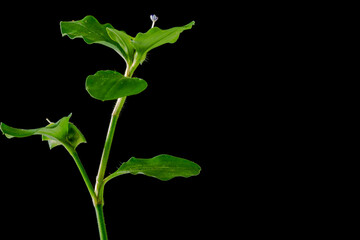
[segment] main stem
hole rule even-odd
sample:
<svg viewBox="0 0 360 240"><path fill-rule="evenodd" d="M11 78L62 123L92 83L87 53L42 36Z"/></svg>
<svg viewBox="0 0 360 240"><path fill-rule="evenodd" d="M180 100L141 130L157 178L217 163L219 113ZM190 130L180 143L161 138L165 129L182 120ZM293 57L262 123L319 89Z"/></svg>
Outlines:
<svg viewBox="0 0 360 240"><path fill-rule="evenodd" d="M99 205L95 205L96 214L97 218L98 226L99 228L100 240L107 240L107 233L104 218L103 209L103 205L97 204Z"/></svg>
<svg viewBox="0 0 360 240"><path fill-rule="evenodd" d="M110 122L106 138L104 147L96 180L95 190L96 198L93 198L97 219L99 229L100 239L103 240L107 240L107 233L106 228L103 211L103 207L104 203L103 198L104 186L105 182L104 181L104 177L108 160L117 122L122 108L125 102L126 98L127 97L123 97L118 99L112 113ZM131 66L127 66L124 76L127 77L131 77L132 74L137 66L133 65Z"/></svg>
<svg viewBox="0 0 360 240"><path fill-rule="evenodd" d="M114 135L116 126L119 116L121 110L123 106L126 99L126 97L123 97L118 99L112 114L106 139L102 155L99 169L98 174L96 180L95 193L96 193L98 197L96 203L97 204L103 204L102 193L101 189L103 186L103 181L107 164Z"/></svg>

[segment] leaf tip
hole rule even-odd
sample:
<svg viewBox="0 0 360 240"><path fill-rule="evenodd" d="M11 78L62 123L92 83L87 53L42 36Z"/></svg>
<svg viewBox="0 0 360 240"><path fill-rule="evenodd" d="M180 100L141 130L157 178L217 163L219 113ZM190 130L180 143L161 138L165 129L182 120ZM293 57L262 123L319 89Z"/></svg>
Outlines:
<svg viewBox="0 0 360 240"><path fill-rule="evenodd" d="M0 122L0 130L4 136L4 134L5 134L3 130L3 127L4 123L2 122Z"/></svg>
<svg viewBox="0 0 360 240"><path fill-rule="evenodd" d="M65 21L60 21L59 26L60 24L60 30L62 37L64 37L68 35L68 33L67 33L65 28L67 27L65 25L69 22Z"/></svg>

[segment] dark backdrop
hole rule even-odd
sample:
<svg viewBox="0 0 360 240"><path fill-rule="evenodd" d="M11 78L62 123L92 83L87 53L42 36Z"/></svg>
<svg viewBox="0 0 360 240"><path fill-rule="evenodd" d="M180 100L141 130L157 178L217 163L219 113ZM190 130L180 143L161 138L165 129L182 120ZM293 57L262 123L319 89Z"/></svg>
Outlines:
<svg viewBox="0 0 360 240"><path fill-rule="evenodd" d="M86 77L100 70L114 70L124 73L125 63L113 50L100 45L88 45L81 39L71 40L60 35L59 21L81 20L85 15L93 15L102 23L109 23L133 36L151 28L150 13L159 16L156 26L164 29L184 25L195 20L193 29L183 32L176 43L162 46L151 51L147 60L136 71L134 76L145 79L149 85L144 93L128 97L119 120L106 173L111 173L132 156L146 158L165 153L189 159L201 165L202 171L199 176L186 179L178 178L165 182L143 176L123 176L109 182L105 189L105 216L110 240L128 237L137 238L144 237L166 239L175 237L198 238L207 234L216 235L224 239L235 236L234 231L241 235L249 234L254 235L280 231L284 228L275 224L279 215L279 205L284 206L294 196L279 197L290 188L280 175L284 157L298 158L298 151L289 152L293 146L288 137L296 131L292 126L286 128L295 116L287 114L293 106L284 95L296 95L296 90L284 78L298 79L298 72L289 73L292 66L287 56L295 50L279 50L288 44L280 35L287 27L279 29L280 17L264 4L213 3L201 4L189 1L158 3L154 2L96 1L86 2L64 1L44 3L9 4L2 8L1 24L2 69L0 103L0 121L18 128L35 128L47 125L46 118L54 122L72 113L71 121L80 129L87 139L87 144L81 144L77 149L90 178L94 182L114 101L102 102L90 97L84 88ZM1 214L7 221L2 224L2 232L14 234L13 240L23 238L23 234L38 239L99 239L94 211L87 190L73 161L61 146L50 150L39 136L9 140L0 135L2 185L1 202L5 210ZM285 219L295 211L292 207L290 212L284 211L280 218ZM290 166L285 175L292 175L296 171ZM285 85L287 89L285 94L281 90Z"/></svg>
<svg viewBox="0 0 360 240"><path fill-rule="evenodd" d="M221 211L214 200L222 189L212 177L216 177L215 152L221 137L216 135L220 130L216 120L220 110L219 98L212 85L221 83L218 77L223 70L215 64L226 60L214 56L216 41L208 45L210 30L219 19L208 18L211 14L206 7L195 6L189 2L171 2L164 4L116 1L85 2L61 1L53 3L10 4L3 9L7 14L2 16L2 57L1 104L0 121L12 126L22 128L35 128L47 125L46 118L54 122L72 113L71 121L82 131L89 143L80 145L77 149L90 178L94 182L114 101L102 102L91 98L84 88L86 77L100 70L114 70L124 73L125 63L113 50L100 45L88 45L81 39L71 40L60 35L59 21L81 20L85 15L93 15L102 23L110 23L116 28L134 36L139 32L145 32L151 27L150 14L156 14L159 18L156 25L163 29L184 25L194 20L196 24L193 29L182 34L176 44L168 44L152 51L143 65L139 66L134 76L145 79L150 86L142 94L128 98L119 120L106 173L111 173L132 156L147 158L165 153L186 158L198 163L203 169L199 177L186 179L180 178L165 182L143 176L126 176L110 181L105 190L105 215L110 240L127 237L170 238L175 237L200 236L215 219L214 213ZM2 136L0 140L3 188L1 202L6 209L3 215L8 220L1 231L14 234L13 239L21 239L24 235L38 239L99 239L95 215L87 190L73 161L66 151L60 147L49 150L46 142L41 142L39 135L30 138L9 140Z"/></svg>

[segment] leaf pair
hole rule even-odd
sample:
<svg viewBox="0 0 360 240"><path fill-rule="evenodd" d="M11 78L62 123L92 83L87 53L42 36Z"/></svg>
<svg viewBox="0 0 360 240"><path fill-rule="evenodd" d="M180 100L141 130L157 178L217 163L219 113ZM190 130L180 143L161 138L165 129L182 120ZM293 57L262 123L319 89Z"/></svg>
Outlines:
<svg viewBox="0 0 360 240"><path fill-rule="evenodd" d="M176 157L169 155L163 154L153 158L147 159L133 157L128 161L122 164L119 169L108 177L107 181L113 178L127 173L136 174L142 174L156 178L165 181L169 180L175 177L188 177L198 175L200 171L200 167L196 163L182 158ZM0 129L7 138L22 138L37 135L42 135L42 139L48 142L50 149L57 146L62 145L67 149L73 152L80 143L86 143L85 137L83 135L77 127L69 121L71 114L70 115L61 119L57 123L52 123L44 127L35 129L20 129L11 127L3 123L0 124Z"/></svg>
<svg viewBox="0 0 360 240"><path fill-rule="evenodd" d="M145 33L138 33L134 38L123 31L116 30L110 23L100 24L96 18L90 15L78 21L62 21L60 25L62 36L68 35L71 39L78 38L83 38L86 43L90 44L97 43L111 48L121 55L130 67L134 63L142 63L145 59L148 52L153 49L167 43L175 43L179 37L180 34L185 30L191 29L195 22L193 21L186 25L179 27L175 27L165 30L163 30L157 27L152 28Z"/></svg>
<svg viewBox="0 0 360 240"><path fill-rule="evenodd" d="M136 67L144 61L148 52L153 49L167 43L175 43L179 37L180 33L187 29L191 29L195 22L194 21L182 27L176 27L165 30L155 27L144 33L138 33L134 38L123 31L116 30L110 23L100 24L96 18L92 16L87 16L80 21L62 21L60 25L62 36L67 36L72 39L77 38L82 38L86 43L91 44L95 43L103 45L113 49L125 60L130 71L128 74L131 76ZM115 71L99 71L93 75L88 76L86 83L86 89L93 98L104 101L111 100L137 94L145 90L147 86L146 80L125 76Z"/></svg>

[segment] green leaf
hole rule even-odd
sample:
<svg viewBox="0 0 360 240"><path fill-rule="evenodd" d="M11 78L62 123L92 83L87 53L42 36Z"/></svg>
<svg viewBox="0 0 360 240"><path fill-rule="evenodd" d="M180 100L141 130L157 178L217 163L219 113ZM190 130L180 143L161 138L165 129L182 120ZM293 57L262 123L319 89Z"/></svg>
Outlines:
<svg viewBox="0 0 360 240"><path fill-rule="evenodd" d="M3 123L0 124L0 129L7 138L11 138L15 137L19 138L28 137L34 135L42 135L42 139L48 141L50 149L56 146L60 145L64 145L69 146L74 149L81 143L86 143L85 137L83 135L75 125L69 122L71 115L71 113L68 117L64 117L57 122L56 123L52 123L43 128L31 129L25 130L27 129L20 129L11 127Z"/></svg>
<svg viewBox="0 0 360 240"><path fill-rule="evenodd" d="M191 29L195 22L193 21L188 24L184 26L180 27L175 27L165 30L163 30L157 27L152 28L145 33L138 33L134 39L132 43L137 52L138 56L137 57L141 63L144 61L148 52L153 49L167 43L175 43L179 37L180 33L181 33L185 30Z"/></svg>
<svg viewBox="0 0 360 240"><path fill-rule="evenodd" d="M123 97L137 94L143 91L147 88L147 84L145 80L138 78L130 78L124 76L118 72L109 70L102 70L97 72L93 75L88 76L86 80L86 89L91 96L96 99L104 101L117 99Z"/></svg>
<svg viewBox="0 0 360 240"><path fill-rule="evenodd" d="M129 57L125 50L120 46L118 42L111 39L107 33L107 29L113 29L112 25L108 23L104 24L100 24L96 18L89 15L81 20L75 21L61 21L60 26L62 37L67 35L70 39L79 38L83 38L84 41L89 44L97 43L111 48L123 57L125 61L128 61Z"/></svg>
<svg viewBox="0 0 360 240"><path fill-rule="evenodd" d="M134 38L130 36L123 31L121 31L111 28L107 28L106 30L110 38L119 44L119 45L124 51L125 58L130 66L133 61L133 59L135 50L133 46L132 47L132 42Z"/></svg>
<svg viewBox="0 0 360 240"><path fill-rule="evenodd" d="M121 165L119 169L114 173L109 176L110 179L117 176L128 173L135 174L145 174L143 175L154 177L163 181L169 180L175 177L189 177L194 176L199 174L201 170L200 166L193 162L185 159L164 154L151 158L147 159L141 158L137 158L133 157L129 160Z"/></svg>
<svg viewBox="0 0 360 240"><path fill-rule="evenodd" d="M78 21L61 21L60 25L62 36L68 36L72 39L77 38L83 38L86 43L91 44L95 43L104 45L113 49L122 56L129 66L132 66L133 62L142 63L145 59L148 52L153 49L167 43L175 43L179 37L180 34L185 30L191 29L195 22L193 21L186 25L179 27L174 27L169 29L163 30L157 27L153 27L145 33L138 33L135 38L127 34L123 31L116 30L110 23L100 24L96 18L90 15Z"/></svg>

